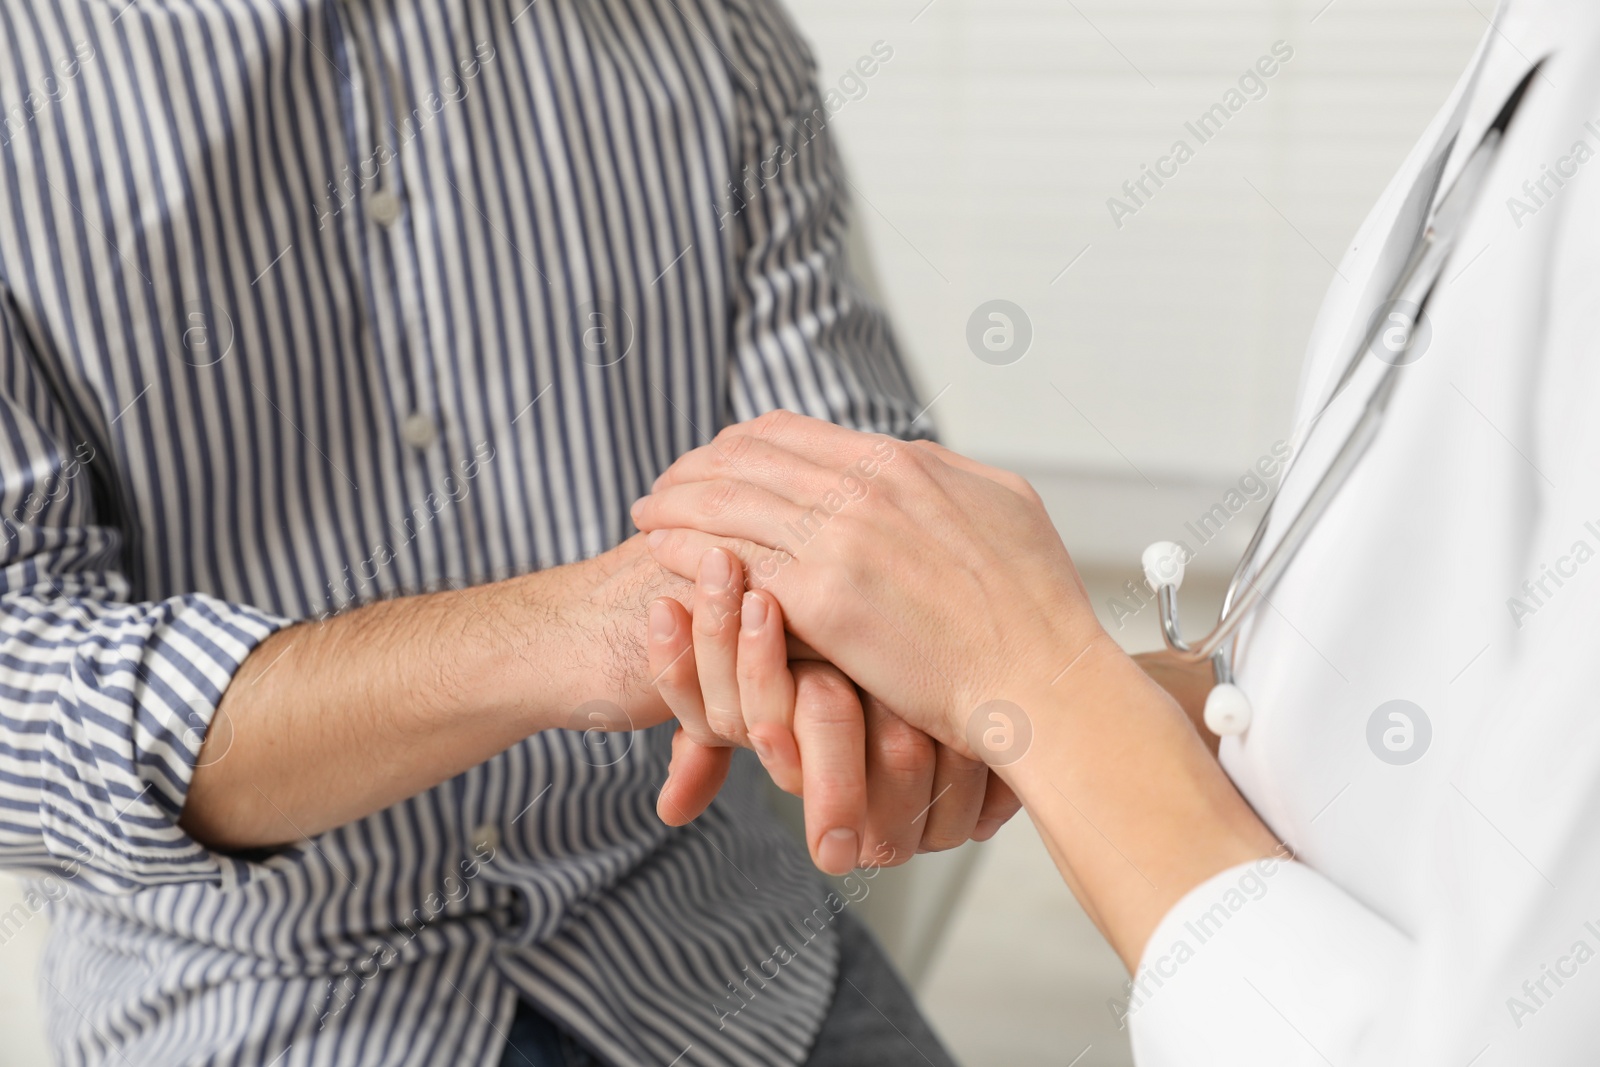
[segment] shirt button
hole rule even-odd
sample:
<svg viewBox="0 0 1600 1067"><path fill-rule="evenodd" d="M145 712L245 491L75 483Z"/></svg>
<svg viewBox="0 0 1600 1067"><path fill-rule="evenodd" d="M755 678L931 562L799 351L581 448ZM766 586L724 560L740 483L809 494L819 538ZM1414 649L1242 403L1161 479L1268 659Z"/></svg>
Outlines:
<svg viewBox="0 0 1600 1067"><path fill-rule="evenodd" d="M401 208L398 196L390 189L380 189L370 197L368 208L371 218L381 226L388 227L398 219Z"/></svg>
<svg viewBox="0 0 1600 1067"><path fill-rule="evenodd" d="M474 852L481 858L486 858L498 851L500 844L500 835L494 826L486 824L473 829L468 842Z"/></svg>
<svg viewBox="0 0 1600 1067"><path fill-rule="evenodd" d="M432 419L422 412L414 412L405 419L401 427L402 438L408 444L417 449L426 449L437 440L437 429Z"/></svg>

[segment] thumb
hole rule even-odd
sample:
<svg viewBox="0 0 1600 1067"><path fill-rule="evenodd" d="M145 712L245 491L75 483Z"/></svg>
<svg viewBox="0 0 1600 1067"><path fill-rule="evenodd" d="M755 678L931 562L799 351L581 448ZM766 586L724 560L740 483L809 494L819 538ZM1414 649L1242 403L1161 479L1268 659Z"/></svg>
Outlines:
<svg viewBox="0 0 1600 1067"><path fill-rule="evenodd" d="M674 735L668 775L658 797L657 814L668 826L683 826L702 814L719 792L728 774L734 749L729 747L709 747L693 742L681 728Z"/></svg>

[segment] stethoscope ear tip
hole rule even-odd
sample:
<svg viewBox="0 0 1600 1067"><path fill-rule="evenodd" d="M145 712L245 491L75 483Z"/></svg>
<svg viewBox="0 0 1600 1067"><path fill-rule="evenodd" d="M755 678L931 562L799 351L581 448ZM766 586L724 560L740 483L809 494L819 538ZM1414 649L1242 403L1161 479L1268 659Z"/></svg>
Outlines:
<svg viewBox="0 0 1600 1067"><path fill-rule="evenodd" d="M1212 733L1220 737L1237 736L1242 734L1249 728L1253 713L1249 699L1239 687L1230 683L1222 683L1213 687L1207 697L1204 712L1204 720L1207 727Z"/></svg>

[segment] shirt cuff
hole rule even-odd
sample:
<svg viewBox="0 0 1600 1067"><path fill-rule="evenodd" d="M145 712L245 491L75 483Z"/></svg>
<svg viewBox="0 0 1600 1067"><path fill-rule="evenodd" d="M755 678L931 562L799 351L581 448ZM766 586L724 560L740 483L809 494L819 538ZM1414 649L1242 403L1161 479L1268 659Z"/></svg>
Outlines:
<svg viewBox="0 0 1600 1067"><path fill-rule="evenodd" d="M1271 857L1224 871L1191 891L1165 916L1152 935L1119 1012L1130 1031L1136 1062L1143 1067L1173 1067L1197 1063L1226 1063L1234 1067L1308 1067L1362 1061L1380 1035L1385 1009L1397 1009L1401 985L1412 965L1413 945L1402 933L1310 867L1283 857Z"/></svg>
<svg viewBox="0 0 1600 1067"><path fill-rule="evenodd" d="M202 595L190 595L152 604L119 608L115 624L107 618L80 643L69 681L56 695L41 754L40 826L46 848L57 868L99 892L124 893L166 884L207 883L232 891L267 871L260 863L210 850L187 834L178 822L223 694L242 663L260 643L292 620ZM212 763L227 756L225 745L205 754Z"/></svg>

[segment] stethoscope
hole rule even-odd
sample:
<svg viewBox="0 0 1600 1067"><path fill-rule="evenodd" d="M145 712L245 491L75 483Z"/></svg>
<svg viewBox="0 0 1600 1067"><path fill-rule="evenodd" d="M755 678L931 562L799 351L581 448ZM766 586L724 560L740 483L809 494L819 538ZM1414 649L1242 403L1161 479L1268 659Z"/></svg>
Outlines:
<svg viewBox="0 0 1600 1067"><path fill-rule="evenodd" d="M1438 147L1428 160L1399 217L1419 219L1408 246L1403 242L1404 221L1397 224L1380 258L1404 256L1399 274L1378 308L1394 310L1375 316L1328 396L1299 434L1300 444L1348 384L1368 354L1386 365L1347 437L1272 552L1257 566L1276 500L1268 506L1227 586L1216 626L1193 645L1181 636L1176 596L1183 579L1187 550L1172 542L1153 543L1141 557L1145 580L1156 593L1163 638L1170 649L1188 662L1211 661L1216 684L1209 693L1203 714L1207 728L1219 736L1240 735L1249 727L1254 713L1249 699L1234 682L1232 664L1233 645L1242 622L1270 594L1333 499L1371 445L1384 418L1415 337L1414 328L1432 296L1503 143L1504 135L1543 59L1522 78L1443 196L1437 194L1488 51L1483 49Z"/></svg>

